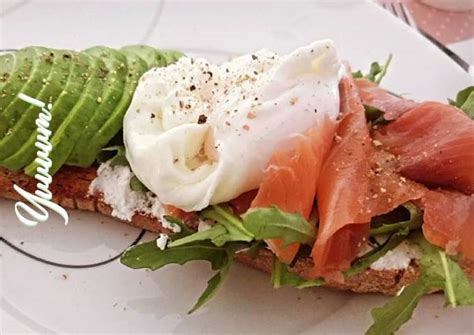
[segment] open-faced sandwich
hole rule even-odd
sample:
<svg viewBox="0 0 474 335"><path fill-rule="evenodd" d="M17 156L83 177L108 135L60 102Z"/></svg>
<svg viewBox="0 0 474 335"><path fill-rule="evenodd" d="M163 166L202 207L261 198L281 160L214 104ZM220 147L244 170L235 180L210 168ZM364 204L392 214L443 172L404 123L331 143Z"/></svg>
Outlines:
<svg viewBox="0 0 474 335"><path fill-rule="evenodd" d="M51 104L50 171L54 175L50 188L55 202L65 207L96 211L160 234L156 241L135 245L124 253L120 262L132 268L158 269L170 263L184 264L196 260L207 260L216 272L191 312L209 300L223 281L234 259L269 273L274 287L286 285L301 288L324 286L346 290L396 295L383 306L372 311L374 322L368 334L391 334L409 319L423 294L444 290L447 306L474 305L474 294L470 279L474 278L474 114L474 87L465 89L448 103L412 101L380 87L391 58L383 66L373 62L369 73L355 72L339 59L334 44L330 40L316 41L283 57L265 49L217 65L200 58L185 57L179 52L132 45L119 50L98 46L80 52L31 47L0 55L0 197L20 199L12 185L34 192L36 185L35 174L38 168L35 121L40 109L17 97L21 93Z"/></svg>

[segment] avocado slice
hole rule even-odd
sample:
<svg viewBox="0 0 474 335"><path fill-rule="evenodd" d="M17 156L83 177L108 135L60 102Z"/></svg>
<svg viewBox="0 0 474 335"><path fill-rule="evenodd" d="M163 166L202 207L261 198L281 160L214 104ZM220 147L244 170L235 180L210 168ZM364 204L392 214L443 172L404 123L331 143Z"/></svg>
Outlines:
<svg viewBox="0 0 474 335"><path fill-rule="evenodd" d="M179 58L183 57L184 55L181 51L170 49L158 49L158 53L159 52L164 56L166 63L166 65L169 65L176 62Z"/></svg>
<svg viewBox="0 0 474 335"><path fill-rule="evenodd" d="M29 85L33 85L31 78L32 73L37 72L40 61L40 55L44 49L35 47L28 47L17 51L12 54L14 61L14 67L11 74L4 84L0 96L0 115L4 114L6 109L10 106L11 102L19 100L18 97L18 93L23 91ZM17 120L7 119L9 125L13 124Z"/></svg>
<svg viewBox="0 0 474 335"><path fill-rule="evenodd" d="M29 96L35 97L38 93L45 85L53 64L56 55L52 50L40 47L32 47L31 50L36 53L33 59L33 67L28 79L21 89L13 99L3 111L2 114L8 122L11 128L24 114L24 111L32 105L29 104L18 97L19 92L23 93Z"/></svg>
<svg viewBox="0 0 474 335"><path fill-rule="evenodd" d="M147 65L148 69L150 69L155 67L159 67L166 66L166 59L163 54L156 49L152 47L145 45L130 45L122 48L121 50L133 53L145 61Z"/></svg>
<svg viewBox="0 0 474 335"><path fill-rule="evenodd" d="M36 119L40 111L37 106L28 105L19 121L11 128L9 132L0 142L0 165L12 170L17 170L23 167L34 159L36 150L34 145L36 140ZM50 130L54 131L52 124L58 125L59 121L58 112L58 97L65 92L72 86L68 84L72 72L74 61L74 52L66 50L50 50L55 55L52 68L41 91L34 97L41 101L53 103L52 116L52 120L50 126ZM76 98L73 93L66 96L71 100L74 104L78 99L80 92L76 96ZM85 81L81 78L77 79L81 81Z"/></svg>
<svg viewBox="0 0 474 335"><path fill-rule="evenodd" d="M10 78L12 74L14 68L15 62L15 58L13 53L5 53L0 56L0 92L2 92L3 88ZM0 114L0 137L7 132L9 127L8 124L8 120Z"/></svg>
<svg viewBox="0 0 474 335"><path fill-rule="evenodd" d="M33 62L35 53L33 53L31 48L24 48L10 54L12 58L13 67L10 73L6 75L6 79L2 86L0 93L0 116L6 107L17 95L17 94L26 83L33 67ZM6 55L2 55L2 57L6 57Z"/></svg>
<svg viewBox="0 0 474 335"><path fill-rule="evenodd" d="M75 51L69 51L65 59L70 61L72 65L68 74L54 73L58 75L58 81L50 81L51 85L59 86L61 92L56 100L52 101L53 107L51 111L52 118L50 123L49 128L53 133L57 130L81 96L87 83L91 66L89 58ZM16 148L15 140L15 136L2 148L2 141L0 141L0 165L8 165L11 170L17 170L24 167L35 159L37 150L35 146L37 132L36 131L36 118L40 110L36 108L34 116L23 118L21 122L13 128L13 132L17 135L19 131L31 135L25 143L20 142L21 147L18 151L12 150L8 150L8 162L4 162L6 155L3 155L3 151L10 146ZM23 134L17 136L23 139ZM66 75L66 83L63 82Z"/></svg>
<svg viewBox="0 0 474 335"><path fill-rule="evenodd" d="M10 53L5 53L1 55L0 56L0 93L7 82L10 78L14 69L15 61L14 53L8 52Z"/></svg>
<svg viewBox="0 0 474 335"><path fill-rule="evenodd" d="M99 130L89 141L89 150L83 158L86 161L91 163L94 162L99 151L122 129L124 116L129 106L139 80L143 73L147 71L147 64L135 54L126 50L121 50L127 59L127 76L123 94L119 103L113 112L102 127Z"/></svg>
<svg viewBox="0 0 474 335"><path fill-rule="evenodd" d="M99 58L83 53L78 53L87 58L90 66L87 72L82 74L86 79L86 84L79 99L72 109L67 111L67 116L53 134L50 140L53 148L49 155L52 162L49 172L52 175L64 164L80 136L97 109L100 105L103 90L105 86L105 79L108 72L103 61ZM34 161L25 168L26 174L31 176L35 174L38 164Z"/></svg>
<svg viewBox="0 0 474 335"><path fill-rule="evenodd" d="M121 53L114 49L102 46L97 46L84 50L83 52L99 58L103 60L108 71L104 84L105 85L100 105L86 126L68 158L65 164L84 167L89 166L93 163L97 152L90 152L90 141L108 119L111 115L119 103L123 94L127 76L127 58Z"/></svg>

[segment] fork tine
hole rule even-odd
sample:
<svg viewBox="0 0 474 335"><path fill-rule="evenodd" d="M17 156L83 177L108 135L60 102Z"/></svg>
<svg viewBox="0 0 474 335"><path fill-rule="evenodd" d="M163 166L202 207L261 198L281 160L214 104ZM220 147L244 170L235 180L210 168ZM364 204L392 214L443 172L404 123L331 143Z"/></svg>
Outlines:
<svg viewBox="0 0 474 335"><path fill-rule="evenodd" d="M392 2L390 5L391 10L393 14L397 17L399 17L396 7L395 2Z"/></svg>
<svg viewBox="0 0 474 335"><path fill-rule="evenodd" d="M403 16L404 16L406 22L411 26L416 29L417 29L417 26L412 16L411 15L409 10L407 9L406 8L403 2L400 3L400 8Z"/></svg>

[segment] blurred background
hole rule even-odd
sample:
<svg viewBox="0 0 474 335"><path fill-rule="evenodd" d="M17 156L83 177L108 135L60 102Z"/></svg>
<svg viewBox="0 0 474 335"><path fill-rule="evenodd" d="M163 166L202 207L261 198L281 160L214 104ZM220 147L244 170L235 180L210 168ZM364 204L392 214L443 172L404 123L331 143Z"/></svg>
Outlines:
<svg viewBox="0 0 474 335"><path fill-rule="evenodd" d="M272 4L285 1L214 1L216 7L225 4L226 10L212 22L199 22L200 9L192 10L193 6L209 3L205 1L181 1L182 6L173 6L173 10L166 5L178 1L137 1L115 0L93 1L66 0L58 1L31 0L0 0L0 48L5 49L22 47L33 43L62 47L88 47L92 42L110 45L121 45L125 43L158 43L163 46L192 46L192 34L208 34L220 41L214 48L219 49L226 45L221 37L226 34L226 27L231 22L226 14L238 4L240 8L244 2L250 11L260 11L264 15L262 3L267 5L268 10L272 10ZM446 47L467 63L474 64L474 0L407 0L403 1L385 0L374 0L379 4L410 26L438 42L440 47ZM190 21L160 21L163 11L170 10L181 11L180 15ZM188 34L177 34L173 36L159 36L162 27L175 28L177 32L181 32L181 27L187 24ZM323 0L312 2L322 4L335 3L350 4L361 0ZM93 35L81 33L81 26L93 23L95 28ZM114 25L126 25L127 29L120 29L120 33L115 32ZM211 32L208 28L219 25L221 29ZM298 6L298 1L292 2L293 6ZM231 45L225 49L233 51Z"/></svg>

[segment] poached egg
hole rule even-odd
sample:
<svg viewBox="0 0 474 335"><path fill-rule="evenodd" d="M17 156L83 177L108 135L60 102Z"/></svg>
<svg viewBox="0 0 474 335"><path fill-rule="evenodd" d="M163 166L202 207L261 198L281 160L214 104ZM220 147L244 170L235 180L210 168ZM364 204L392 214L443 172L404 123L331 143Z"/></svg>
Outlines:
<svg viewBox="0 0 474 335"><path fill-rule="evenodd" d="M144 74L140 80L124 120L124 140L128 160L134 173L142 183L158 196L160 202L188 211L198 211L210 205L228 201L247 191L258 188L265 169L273 153L296 135L301 134L327 118L336 121L339 110L339 97L338 84L343 72L334 44L329 40L322 40L298 49L283 57L265 49L236 58L220 65L213 64L204 59L183 57L176 63L164 68L155 68Z"/></svg>

